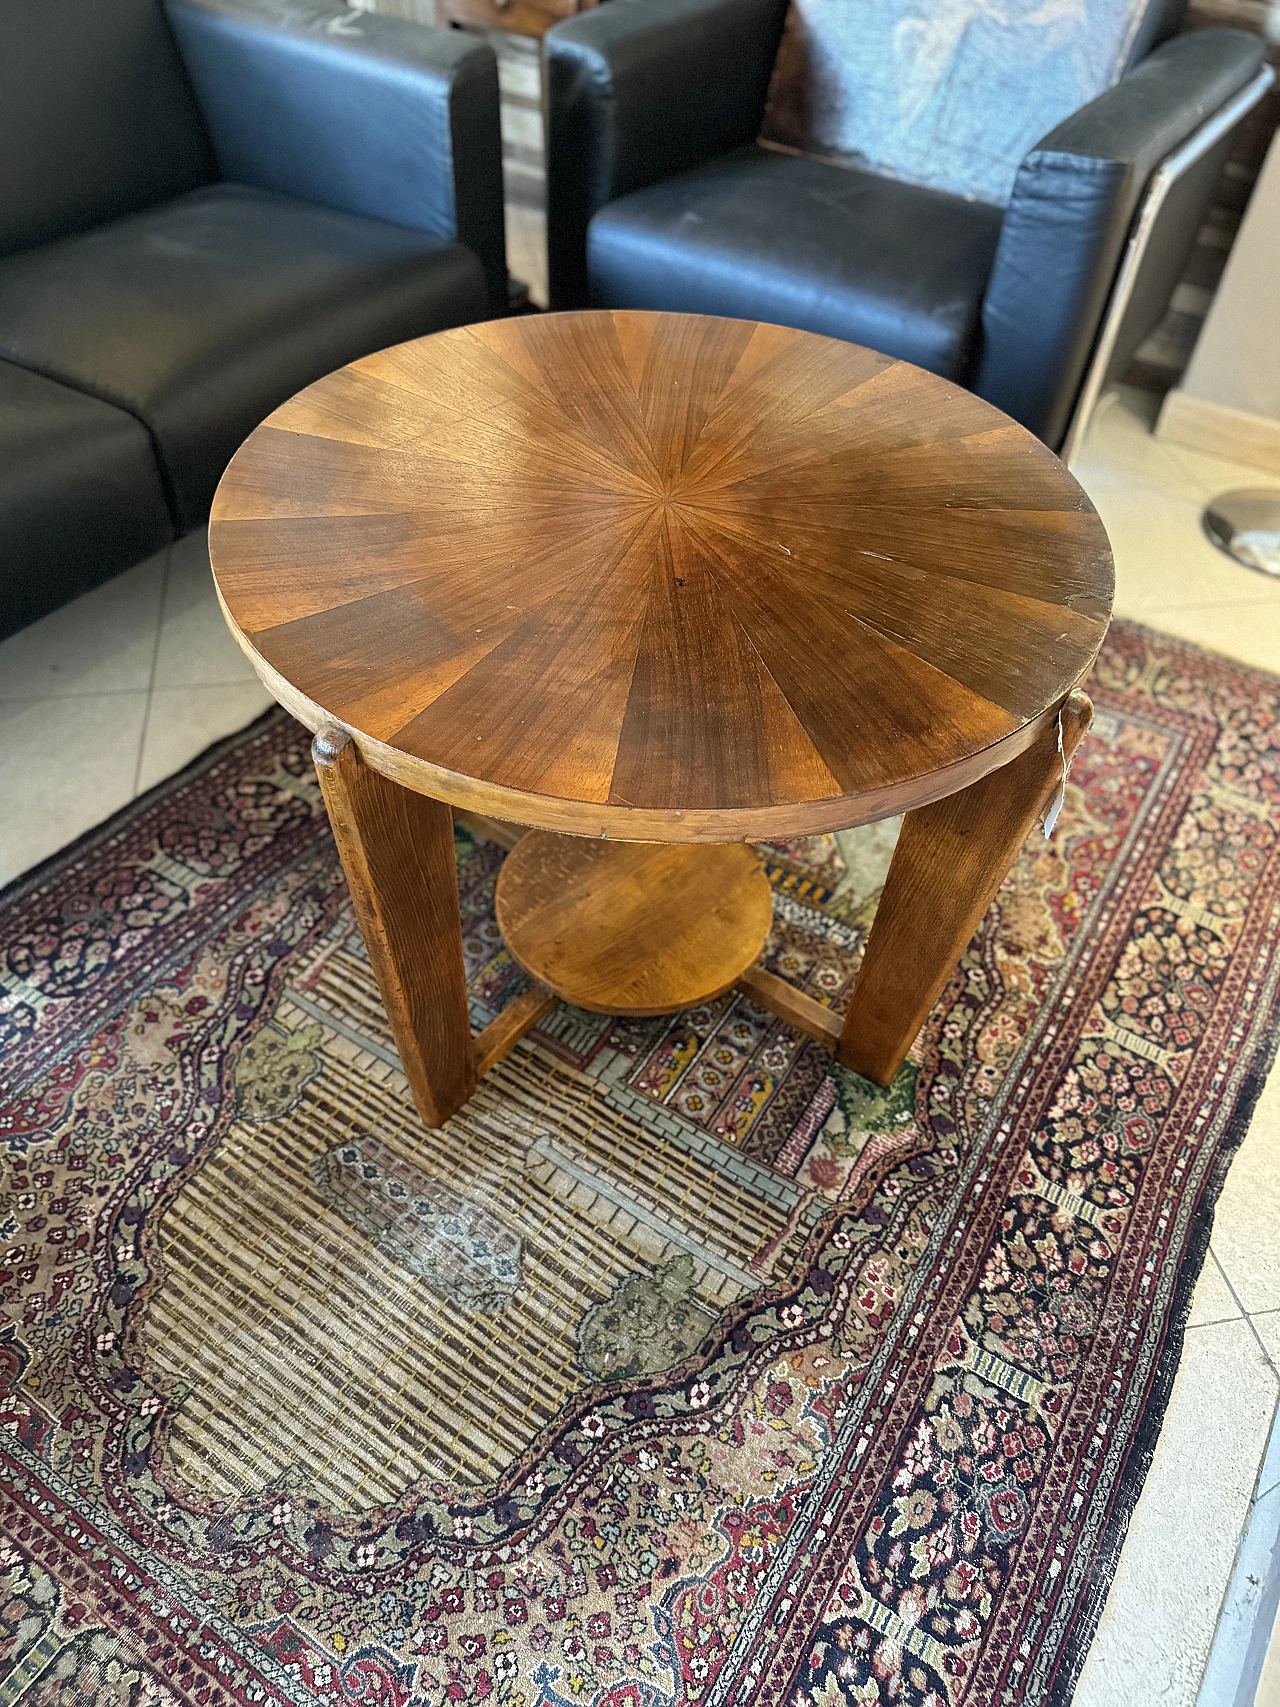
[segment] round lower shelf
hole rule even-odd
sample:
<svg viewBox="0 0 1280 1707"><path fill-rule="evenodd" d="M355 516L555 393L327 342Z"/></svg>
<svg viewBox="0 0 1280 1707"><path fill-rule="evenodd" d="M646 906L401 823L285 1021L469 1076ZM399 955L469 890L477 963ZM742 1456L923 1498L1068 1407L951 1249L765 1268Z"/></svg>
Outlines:
<svg viewBox="0 0 1280 1707"><path fill-rule="evenodd" d="M771 887L753 850L745 845L658 844L592 840L532 830L515 845L501 869L496 892L497 920L511 954L526 970L566 1000L586 1010L608 1014L655 1015L679 1011L723 994L757 961L773 919Z"/></svg>

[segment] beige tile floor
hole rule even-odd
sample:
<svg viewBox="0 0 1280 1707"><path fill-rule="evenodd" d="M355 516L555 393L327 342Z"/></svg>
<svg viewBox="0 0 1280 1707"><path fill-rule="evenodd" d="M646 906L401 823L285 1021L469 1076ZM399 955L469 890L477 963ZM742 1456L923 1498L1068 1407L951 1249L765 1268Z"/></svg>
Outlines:
<svg viewBox="0 0 1280 1707"><path fill-rule="evenodd" d="M1243 1530L1255 1498L1272 1490L1257 1484L1280 1385L1280 1072L1273 1075L1223 1193L1167 1417L1073 1707L1194 1707ZM0 645L0 882L16 876L254 717L269 702L224 629L212 592L203 537L195 535ZM1117 612L1280 673L1280 583L1235 565L1202 539L1198 517L1205 498L1236 486L1280 485L1255 471L1160 444L1149 435L1154 405L1140 393L1117 391L1102 400L1077 470L1111 533L1117 564ZM512 209L513 266L545 299L538 214ZM1279 1657L1257 1699L1257 1707L1280 1707Z"/></svg>
<svg viewBox="0 0 1280 1707"><path fill-rule="evenodd" d="M270 702L226 630L213 594L204 534L197 533L0 643L0 883L6 882L95 825L223 736L241 728Z"/></svg>
<svg viewBox="0 0 1280 1707"><path fill-rule="evenodd" d="M1157 1449L1121 1555L1120 1565L1072 1707L1220 1707L1200 1697L1201 1683L1242 1534L1255 1499L1272 1491L1258 1482L1280 1387L1280 1070L1269 1081L1218 1204L1208 1259L1195 1295L1182 1358ZM1091 495L1111 535L1117 570L1116 613L1280 673L1280 582L1236 565L1205 540L1198 521L1205 499L1237 487L1280 486L1262 472L1162 443L1150 435L1156 402L1142 393L1118 390L1102 399L1075 472ZM1257 1694L1257 1707L1280 1707L1280 1677ZM1220 1706L1247 1707L1231 1693Z"/></svg>

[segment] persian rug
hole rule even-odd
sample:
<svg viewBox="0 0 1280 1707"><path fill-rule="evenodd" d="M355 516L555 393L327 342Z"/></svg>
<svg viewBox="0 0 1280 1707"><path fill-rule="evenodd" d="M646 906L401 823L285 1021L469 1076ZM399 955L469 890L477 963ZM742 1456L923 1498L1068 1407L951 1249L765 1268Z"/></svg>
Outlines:
<svg viewBox="0 0 1280 1707"><path fill-rule="evenodd" d="M1280 680L1118 624L1092 678L1099 716L1075 763L1057 834L1031 839L892 1088L882 1093L738 993L673 1019L617 1021L558 1008L441 1132L417 1124L359 938L299 728L275 712L9 890L0 909L0 1295L6 1314L0 1345L0 1691L6 1701L65 1707L502 1703L517 1707L965 1707L1067 1703L1156 1436L1218 1187L1275 1045L1280 885ZM845 1000L894 840L893 826L761 849L776 893L769 967L825 1003ZM493 921L499 847L459 831L457 862L475 1024L487 1022L522 986Z"/></svg>

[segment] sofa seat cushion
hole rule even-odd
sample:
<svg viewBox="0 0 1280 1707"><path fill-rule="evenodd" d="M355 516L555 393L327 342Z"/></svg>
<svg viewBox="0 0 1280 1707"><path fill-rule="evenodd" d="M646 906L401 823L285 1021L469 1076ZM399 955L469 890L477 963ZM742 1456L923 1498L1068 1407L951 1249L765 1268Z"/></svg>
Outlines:
<svg viewBox="0 0 1280 1707"><path fill-rule="evenodd" d="M100 227L0 260L0 356L122 407L151 431L177 527L183 532L204 521L217 481L242 439L279 403L316 378L362 355L397 342L487 316L483 268L469 250L424 232L337 212L229 183L199 189Z"/></svg>
<svg viewBox="0 0 1280 1707"><path fill-rule="evenodd" d="M11 633L164 546L172 537L172 528L149 436L135 418L113 406L0 360L0 637Z"/></svg>
<svg viewBox="0 0 1280 1707"><path fill-rule="evenodd" d="M588 233L588 268L593 305L709 313L779 323L860 343L962 383L970 376L978 351L981 304L1003 217L992 206L753 144L609 204L592 218Z"/></svg>

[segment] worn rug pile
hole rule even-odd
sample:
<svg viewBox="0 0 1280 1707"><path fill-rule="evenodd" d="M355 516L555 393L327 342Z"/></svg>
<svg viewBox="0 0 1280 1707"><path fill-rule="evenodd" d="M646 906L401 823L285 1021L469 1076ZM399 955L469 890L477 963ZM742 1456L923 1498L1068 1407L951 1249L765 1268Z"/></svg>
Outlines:
<svg viewBox="0 0 1280 1707"><path fill-rule="evenodd" d="M1090 684L1099 708L1052 841L1033 836L891 1091L881 1093L739 994L671 1019L620 1022L558 1008L441 1132L417 1123L356 928L299 727L275 712L6 893L0 905L0 1302L0 1667L6 1700L62 1706L508 1702L513 1707L961 1707L1068 1702L1160 1421L1216 1193L1274 1046L1280 889L1280 681L1118 624ZM893 825L760 849L776 892L769 967L826 1003L846 999L894 840ZM477 1027L522 988L492 917L500 847L458 830L457 865Z"/></svg>

